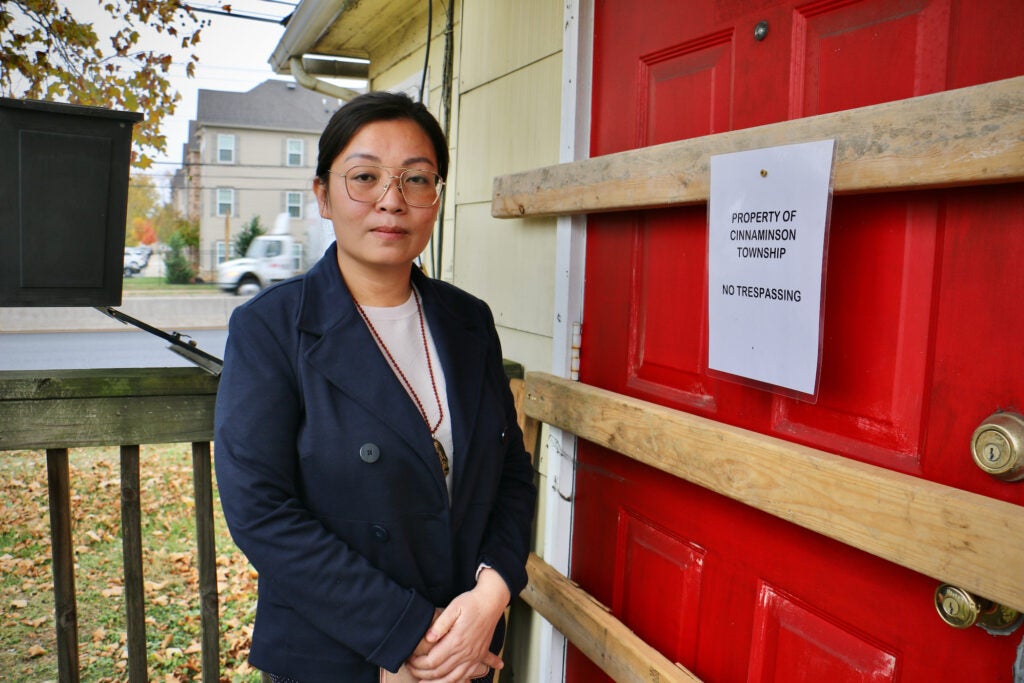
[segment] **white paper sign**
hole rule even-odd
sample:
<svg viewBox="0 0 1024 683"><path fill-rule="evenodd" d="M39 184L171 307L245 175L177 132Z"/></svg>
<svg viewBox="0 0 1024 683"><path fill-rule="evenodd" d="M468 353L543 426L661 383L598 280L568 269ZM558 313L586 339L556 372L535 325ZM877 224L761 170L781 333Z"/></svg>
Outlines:
<svg viewBox="0 0 1024 683"><path fill-rule="evenodd" d="M708 258L709 369L808 394L816 393L820 350L823 270L830 199L834 139L711 156Z"/></svg>

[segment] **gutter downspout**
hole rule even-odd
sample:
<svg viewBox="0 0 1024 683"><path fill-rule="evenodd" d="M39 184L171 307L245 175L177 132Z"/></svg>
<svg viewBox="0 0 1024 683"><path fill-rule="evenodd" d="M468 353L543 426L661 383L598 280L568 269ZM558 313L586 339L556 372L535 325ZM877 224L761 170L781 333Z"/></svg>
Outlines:
<svg viewBox="0 0 1024 683"><path fill-rule="evenodd" d="M297 83L303 87L335 98L347 101L361 93L316 78L306 72L302 64L302 58L305 53L331 24L348 8L353 0L317 0L311 3L304 0L298 5L281 39L268 61L275 72L284 74L286 65Z"/></svg>
<svg viewBox="0 0 1024 683"><path fill-rule="evenodd" d="M303 1L299 2L286 27L285 32L268 60L273 70L278 73L284 73L290 59L297 56L301 58L335 20L343 13L350 3L350 0L318 0L311 2Z"/></svg>
<svg viewBox="0 0 1024 683"><path fill-rule="evenodd" d="M313 91L321 93L340 100L348 101L359 95L358 91L336 85L313 77L304 70L301 57L292 56L289 61L290 71L295 80L303 87Z"/></svg>

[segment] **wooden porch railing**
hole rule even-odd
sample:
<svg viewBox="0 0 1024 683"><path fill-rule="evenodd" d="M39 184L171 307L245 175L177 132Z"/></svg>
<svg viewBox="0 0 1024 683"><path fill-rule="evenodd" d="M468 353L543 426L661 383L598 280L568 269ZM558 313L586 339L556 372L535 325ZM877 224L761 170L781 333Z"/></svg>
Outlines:
<svg viewBox="0 0 1024 683"><path fill-rule="evenodd" d="M201 607L202 683L217 683L220 677L219 605L216 581L211 446L217 378L194 368L0 372L0 452L14 450L46 450L57 642L58 680L62 683L77 683L80 679L78 627L71 520L69 448L119 445L120 451L122 543L129 682L136 683L148 681L142 550L139 444L191 442L198 553L199 597Z"/></svg>
<svg viewBox="0 0 1024 683"><path fill-rule="evenodd" d="M201 623L202 683L217 683L220 678L220 637L214 525L213 477L211 463L214 407L218 379L197 368L167 368L0 372L0 452L18 450L46 450L59 683L80 683L78 618L74 568L69 448L120 445L121 508L128 681L134 683L148 682L144 589L140 476L140 444L191 443ZM506 360L504 365L519 405L524 395L522 365ZM535 451L538 423L524 425L528 441Z"/></svg>

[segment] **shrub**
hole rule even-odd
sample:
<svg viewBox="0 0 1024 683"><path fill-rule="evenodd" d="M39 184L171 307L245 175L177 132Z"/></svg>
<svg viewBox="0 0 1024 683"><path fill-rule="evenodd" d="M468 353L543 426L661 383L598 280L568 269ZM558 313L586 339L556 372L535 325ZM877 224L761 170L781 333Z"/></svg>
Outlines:
<svg viewBox="0 0 1024 683"><path fill-rule="evenodd" d="M168 240L169 251L164 255L165 271L165 279L168 284L184 284L193 282L196 274L192 267L186 254L186 238L179 232L174 232Z"/></svg>
<svg viewBox="0 0 1024 683"><path fill-rule="evenodd" d="M259 217L255 215L252 220L244 225L241 231L235 237L232 241L232 249L234 257L243 257L247 252L250 245L255 238L266 233L266 231L260 223Z"/></svg>

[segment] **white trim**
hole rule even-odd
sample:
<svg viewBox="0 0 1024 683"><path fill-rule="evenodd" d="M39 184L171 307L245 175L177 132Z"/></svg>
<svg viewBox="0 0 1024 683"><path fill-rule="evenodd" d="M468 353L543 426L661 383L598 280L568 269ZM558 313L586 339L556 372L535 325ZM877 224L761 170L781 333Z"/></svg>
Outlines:
<svg viewBox="0 0 1024 683"><path fill-rule="evenodd" d="M290 137L286 139L284 165L288 168L300 168L306 166L305 161L306 157L305 150L305 140L302 138L294 138ZM298 147L297 156L298 154L298 162L294 164L290 163L293 152L291 150L292 143L297 143Z"/></svg>
<svg viewBox="0 0 1024 683"><path fill-rule="evenodd" d="M237 135L230 133L216 133L216 156L215 163L225 165L232 165L237 163ZM230 159L226 160L222 159L222 151L230 151ZM222 142L230 141L230 145L222 145Z"/></svg>
<svg viewBox="0 0 1024 683"><path fill-rule="evenodd" d="M315 2L299 2L288 22L286 29L279 42L275 47L268 61L275 73L288 73L288 67L293 65L292 59L309 51L325 31L325 27L331 27L349 4L347 0L319 0Z"/></svg>
<svg viewBox="0 0 1024 683"><path fill-rule="evenodd" d="M560 163L588 158L591 120L590 100L592 73L593 0L565 0L562 64L562 112L560 138ZM557 219L552 372L561 377L571 377L574 324L582 322L585 262L586 216L567 216ZM548 484L544 492L546 511L544 538L544 560L566 576L569 572L575 480L576 438L571 434L552 428L547 442ZM566 643L565 637L544 620L540 632L539 680L549 683L564 682Z"/></svg>
<svg viewBox="0 0 1024 683"><path fill-rule="evenodd" d="M300 191L285 191L285 211L290 219L303 219L304 217L303 212L305 204L304 199L304 192ZM297 209L297 215L292 215L291 210L293 207ZM297 200L295 203L290 202L293 197Z"/></svg>

